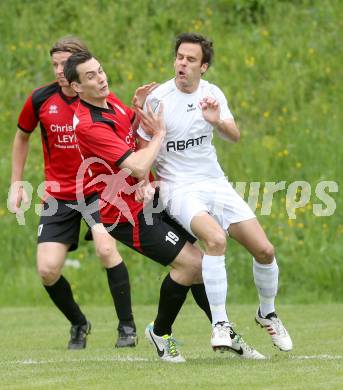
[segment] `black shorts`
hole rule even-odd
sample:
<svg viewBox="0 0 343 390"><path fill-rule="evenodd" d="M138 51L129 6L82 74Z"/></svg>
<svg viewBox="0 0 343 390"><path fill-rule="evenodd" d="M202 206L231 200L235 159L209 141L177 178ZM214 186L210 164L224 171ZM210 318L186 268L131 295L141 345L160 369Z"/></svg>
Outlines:
<svg viewBox="0 0 343 390"><path fill-rule="evenodd" d="M66 205L70 204L73 205L78 205L77 201L60 200L56 198L57 206L57 211L52 215L41 215L38 230L38 243L49 242L56 242L66 244L70 244L69 251L76 250L78 246L81 220L83 216L84 209L79 205L77 210ZM96 223L100 223L100 216L97 204L98 200L98 195L95 193L86 198L85 202L87 206L94 202L93 208L96 210L90 212L92 219L92 221L87 218L86 219L88 226L92 226ZM49 207L49 197L43 204L43 210L47 211L47 210L51 209L51 204Z"/></svg>
<svg viewBox="0 0 343 390"><path fill-rule="evenodd" d="M105 223L105 226L113 237L124 244L151 259L165 266L170 264L177 256L187 241L193 243L197 240L184 229L164 211L160 213L152 215L153 221L151 225L147 224L142 210L138 215L135 226L130 223L119 223L111 229L111 225Z"/></svg>

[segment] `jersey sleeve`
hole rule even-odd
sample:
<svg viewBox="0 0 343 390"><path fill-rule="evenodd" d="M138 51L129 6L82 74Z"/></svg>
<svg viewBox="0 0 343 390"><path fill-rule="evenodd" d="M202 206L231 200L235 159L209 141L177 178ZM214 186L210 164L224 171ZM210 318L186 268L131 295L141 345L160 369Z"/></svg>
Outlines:
<svg viewBox="0 0 343 390"><path fill-rule="evenodd" d="M90 151L87 157L98 157L106 161L110 166L119 166L133 151L130 146L116 134L111 127L103 123L97 123L92 126L87 133L87 139L83 140L82 138L82 134L77 134L79 144L81 148L81 153L84 146Z"/></svg>
<svg viewBox="0 0 343 390"><path fill-rule="evenodd" d="M39 120L36 115L34 109L32 99L32 95L30 95L27 99L22 109L18 119L18 128L27 133L31 133L35 128L37 125Z"/></svg>
<svg viewBox="0 0 343 390"><path fill-rule="evenodd" d="M232 119L234 118L228 106L227 100L224 94L218 87L214 86L213 85L212 92L217 101L219 102L220 106L220 119L223 120L228 119Z"/></svg>

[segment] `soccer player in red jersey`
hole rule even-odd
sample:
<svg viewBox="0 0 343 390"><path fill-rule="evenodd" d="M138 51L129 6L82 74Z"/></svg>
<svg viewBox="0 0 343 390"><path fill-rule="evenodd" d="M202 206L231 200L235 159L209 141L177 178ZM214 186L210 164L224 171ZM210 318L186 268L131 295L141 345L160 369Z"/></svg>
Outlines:
<svg viewBox="0 0 343 390"><path fill-rule="evenodd" d="M74 299L70 284L61 273L68 252L76 249L78 245L81 217L81 212L68 206L77 204L76 183L76 174L82 161L73 127L73 116L80 99L64 77L63 68L67 59L73 54L88 49L77 37L65 37L56 42L49 51L56 81L33 91L26 101L19 116L18 127L13 146L11 184L22 181L29 146L30 136L39 122L44 156L45 180L45 196L38 231L37 268L43 284L53 302L71 323L71 335L68 345L68 349L81 349L86 347L86 337L92 327ZM115 240L108 234L100 223L99 211L92 213L93 220L92 233L96 251L107 273L108 282L117 315L119 319L117 347L126 347L135 346L137 342L136 329L132 312L130 287L128 271L117 249ZM20 184L11 186L10 203L13 212L20 212L20 206L27 198L24 188ZM97 202L97 194L93 187L85 188L83 194L87 204Z"/></svg>

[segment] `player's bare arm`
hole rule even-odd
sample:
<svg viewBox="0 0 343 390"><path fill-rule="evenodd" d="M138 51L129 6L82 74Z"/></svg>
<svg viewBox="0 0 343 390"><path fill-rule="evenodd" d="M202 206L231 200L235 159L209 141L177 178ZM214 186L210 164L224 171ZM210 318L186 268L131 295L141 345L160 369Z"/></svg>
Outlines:
<svg viewBox="0 0 343 390"><path fill-rule="evenodd" d="M20 209L21 204L28 201L28 197L25 190L22 186L13 184L20 181L23 179L23 174L29 148L29 134L26 133L19 129L18 129L14 139L12 154L12 163L11 188L9 202L9 207L10 211L14 213L18 213Z"/></svg>
<svg viewBox="0 0 343 390"><path fill-rule="evenodd" d="M217 100L211 97L206 97L200 101L200 105L205 120L211 124L212 126L216 128L220 136L227 141L236 142L240 139L240 132L234 120L235 119L220 119L220 106Z"/></svg>

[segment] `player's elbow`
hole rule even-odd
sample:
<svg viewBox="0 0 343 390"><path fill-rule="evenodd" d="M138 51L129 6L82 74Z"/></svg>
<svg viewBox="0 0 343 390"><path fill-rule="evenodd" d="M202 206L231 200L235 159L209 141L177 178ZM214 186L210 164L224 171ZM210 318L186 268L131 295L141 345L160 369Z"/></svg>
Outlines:
<svg viewBox="0 0 343 390"><path fill-rule="evenodd" d="M144 164L137 166L132 169L132 173L131 175L138 179L140 181L144 179L148 174L150 170L148 166L144 166L146 165Z"/></svg>
<svg viewBox="0 0 343 390"><path fill-rule="evenodd" d="M230 137L231 142L235 143L239 141L240 139L240 134L239 132L235 132L231 137L231 139Z"/></svg>

